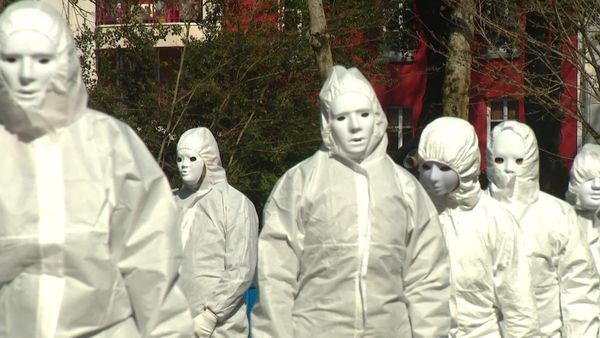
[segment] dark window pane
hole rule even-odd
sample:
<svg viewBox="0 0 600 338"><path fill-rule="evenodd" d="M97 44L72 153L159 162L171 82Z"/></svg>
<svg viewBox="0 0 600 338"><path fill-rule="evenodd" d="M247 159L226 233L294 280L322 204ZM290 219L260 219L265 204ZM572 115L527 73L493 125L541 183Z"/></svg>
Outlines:
<svg viewBox="0 0 600 338"><path fill-rule="evenodd" d="M514 100L508 100L507 105L508 103L508 114L507 119L511 119L514 120L518 119L518 101Z"/></svg>
<svg viewBox="0 0 600 338"><path fill-rule="evenodd" d="M144 22L179 22L184 20L189 21L197 21L201 20L202 0L96 0L96 22L98 25L109 24L123 24L133 20Z"/></svg>
<svg viewBox="0 0 600 338"><path fill-rule="evenodd" d="M490 105L491 107L490 118L492 121L503 120L503 101L492 101Z"/></svg>
<svg viewBox="0 0 600 338"><path fill-rule="evenodd" d="M402 118L403 128L408 128L412 130L412 120L413 122L412 115L412 109L408 107L406 107L403 109Z"/></svg>

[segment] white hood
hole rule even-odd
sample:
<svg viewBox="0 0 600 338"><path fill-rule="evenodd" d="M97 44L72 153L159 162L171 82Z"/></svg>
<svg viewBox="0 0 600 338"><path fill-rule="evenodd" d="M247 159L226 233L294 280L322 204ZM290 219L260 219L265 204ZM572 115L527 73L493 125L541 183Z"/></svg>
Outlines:
<svg viewBox="0 0 600 338"><path fill-rule="evenodd" d="M513 120L502 122L493 129L491 141L487 144L487 174L490 182L489 187L489 191L494 198L502 202L529 204L537 200L539 192L539 152L536 137L532 129L528 125ZM494 159L495 155L493 149L493 140L501 133L506 130L511 130L522 138L525 148L525 155L523 159L523 169L521 174L511 177L507 175L495 165Z"/></svg>
<svg viewBox="0 0 600 338"><path fill-rule="evenodd" d="M353 167L355 162L343 155L332 134L329 118L331 113L331 104L335 98L339 95L350 92L355 92L364 95L369 98L372 103L372 111L375 117L375 122L373 134L368 144L365 158L363 162L382 157L386 154L387 142L387 118L370 83L357 68L352 68L348 69L339 65L334 66L330 75L323 85L319 96L321 109L321 133L323 141L323 146L331 156L335 156L342 159Z"/></svg>
<svg viewBox="0 0 600 338"><path fill-rule="evenodd" d="M479 182L480 164L480 154L477 135L472 125L463 119L452 117L441 117L428 124L422 133L418 149L419 162L432 161L446 165L455 171L459 176L459 186L443 200L434 200L439 212L448 207L452 208L459 207L470 210L479 200L481 189Z"/></svg>
<svg viewBox="0 0 600 338"><path fill-rule="evenodd" d="M210 130L204 127L199 127L197 128L189 129L181 135L177 145L177 150L186 149L196 152L204 160L206 167L206 171L205 176L198 190L202 190L221 182L227 182L225 170L222 166L218 145L213 135Z"/></svg>
<svg viewBox="0 0 600 338"><path fill-rule="evenodd" d="M14 4L7 8L0 16L0 50L6 40L11 34L24 30L33 30L43 34L56 44L58 68L52 79L40 108L23 108L13 99L6 87L6 80L0 76L0 104L3 108L0 114L0 121L7 129L23 138L35 138L50 131L70 125L82 115L87 104L87 92L82 81L78 53L71 33L67 25L63 24L64 20L51 6L41 1L33 1L25 0Z"/></svg>
<svg viewBox="0 0 600 338"><path fill-rule="evenodd" d="M594 144L585 144L576 156L570 171L570 179L566 196L566 200L578 210L582 209L581 203L579 200L578 196L580 185L588 180L600 177L600 145Z"/></svg>

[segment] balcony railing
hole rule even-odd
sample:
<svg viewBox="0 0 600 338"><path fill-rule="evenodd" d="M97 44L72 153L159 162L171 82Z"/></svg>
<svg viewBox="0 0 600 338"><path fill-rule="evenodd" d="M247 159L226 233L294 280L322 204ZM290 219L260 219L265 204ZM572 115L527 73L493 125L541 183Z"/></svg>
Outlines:
<svg viewBox="0 0 600 338"><path fill-rule="evenodd" d="M169 23L175 23L187 21L195 22L201 20L202 8L202 0L126 0L122 1L114 0L98 0L96 3L96 25L124 24L134 20L139 22L150 23L160 22Z"/></svg>

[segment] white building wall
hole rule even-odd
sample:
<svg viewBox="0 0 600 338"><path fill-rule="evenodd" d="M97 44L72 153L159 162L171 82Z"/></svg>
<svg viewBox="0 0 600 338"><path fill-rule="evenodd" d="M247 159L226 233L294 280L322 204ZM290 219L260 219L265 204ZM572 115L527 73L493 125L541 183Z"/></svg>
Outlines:
<svg viewBox="0 0 600 338"><path fill-rule="evenodd" d="M89 0L79 0L74 4L67 0L42 0L52 5L62 13L68 22L70 26L74 36L76 36L84 26L84 25L92 29L113 29L119 25L100 25L96 27L96 7L95 2L103 0L97 0L93 2ZM183 46L185 38L185 28L181 35L171 35L157 43L156 47L179 47ZM203 39L204 36L199 26L195 23L190 25L190 29L189 36L198 39ZM162 23L166 25L183 25L183 23ZM89 60L94 64L96 60ZM97 46L97 48L103 48L103 46Z"/></svg>

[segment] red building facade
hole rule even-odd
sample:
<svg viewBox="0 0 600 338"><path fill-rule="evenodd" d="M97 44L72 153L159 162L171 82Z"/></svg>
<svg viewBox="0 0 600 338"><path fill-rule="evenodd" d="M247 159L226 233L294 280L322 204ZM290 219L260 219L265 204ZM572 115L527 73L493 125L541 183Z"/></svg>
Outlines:
<svg viewBox="0 0 600 338"><path fill-rule="evenodd" d="M479 137L480 149L482 156L482 168L485 169L485 151L491 129L503 120L515 119L527 124L525 82L524 78L526 55L523 43L513 46L503 46L498 49L483 44L476 36L473 45L473 63L472 63L468 118L475 128ZM388 150L392 152L410 143L411 138L418 137L419 122L423 114L425 94L429 84L427 42L422 25L410 24L411 16L418 16L417 9L402 9L408 12L408 20L395 26L401 30L412 30L405 38L416 40L408 44L412 49L395 51L396 58L382 58L389 77L384 81L373 79L375 89L386 112L390 123L389 132L390 146ZM569 112L576 114L578 107L578 70L573 62L574 58L564 58L560 66L560 77L563 87L559 103ZM561 139L559 155L568 169L578 149L578 132L577 121L566 113L561 123ZM568 50L577 45L577 38L573 37L570 41L564 41L563 55L568 55ZM566 48L567 44L571 44L571 48ZM399 21L404 17L399 14ZM520 17L521 24L525 21Z"/></svg>
<svg viewBox="0 0 600 338"><path fill-rule="evenodd" d="M382 52L378 59L385 69L385 79L372 75L371 80L388 117L389 123L389 151L393 152L411 143L418 133L426 103L426 93L429 86L442 84L431 84L429 50L431 42L427 39L418 8L416 4L410 8L400 7L396 16L399 20L388 27L386 34L396 35L395 40L390 49ZM492 52L476 37L474 42L469 107L469 120L474 126L479 136L483 168L485 168L485 150L491 128L503 120L514 119L527 123L527 119L523 78L526 54L523 45L505 46ZM201 0L105 0L96 2L96 24L101 25L119 24L133 15L145 22L162 22L171 23L201 20L206 11ZM268 14L274 3L270 1L243 0L232 4L228 10L236 13L240 21L239 25L232 25L229 29L244 29L250 23L272 24L276 31L278 18L285 10L277 14ZM564 88L559 102L568 112L577 113L578 95L577 91L578 77L577 69L571 61L564 59L560 67L560 75ZM561 124L560 156L568 167L577 150L578 144L578 132L576 119L566 115ZM566 43L576 44L578 40L574 37ZM522 25L525 19L518 18ZM356 37L360 41L360 33Z"/></svg>

